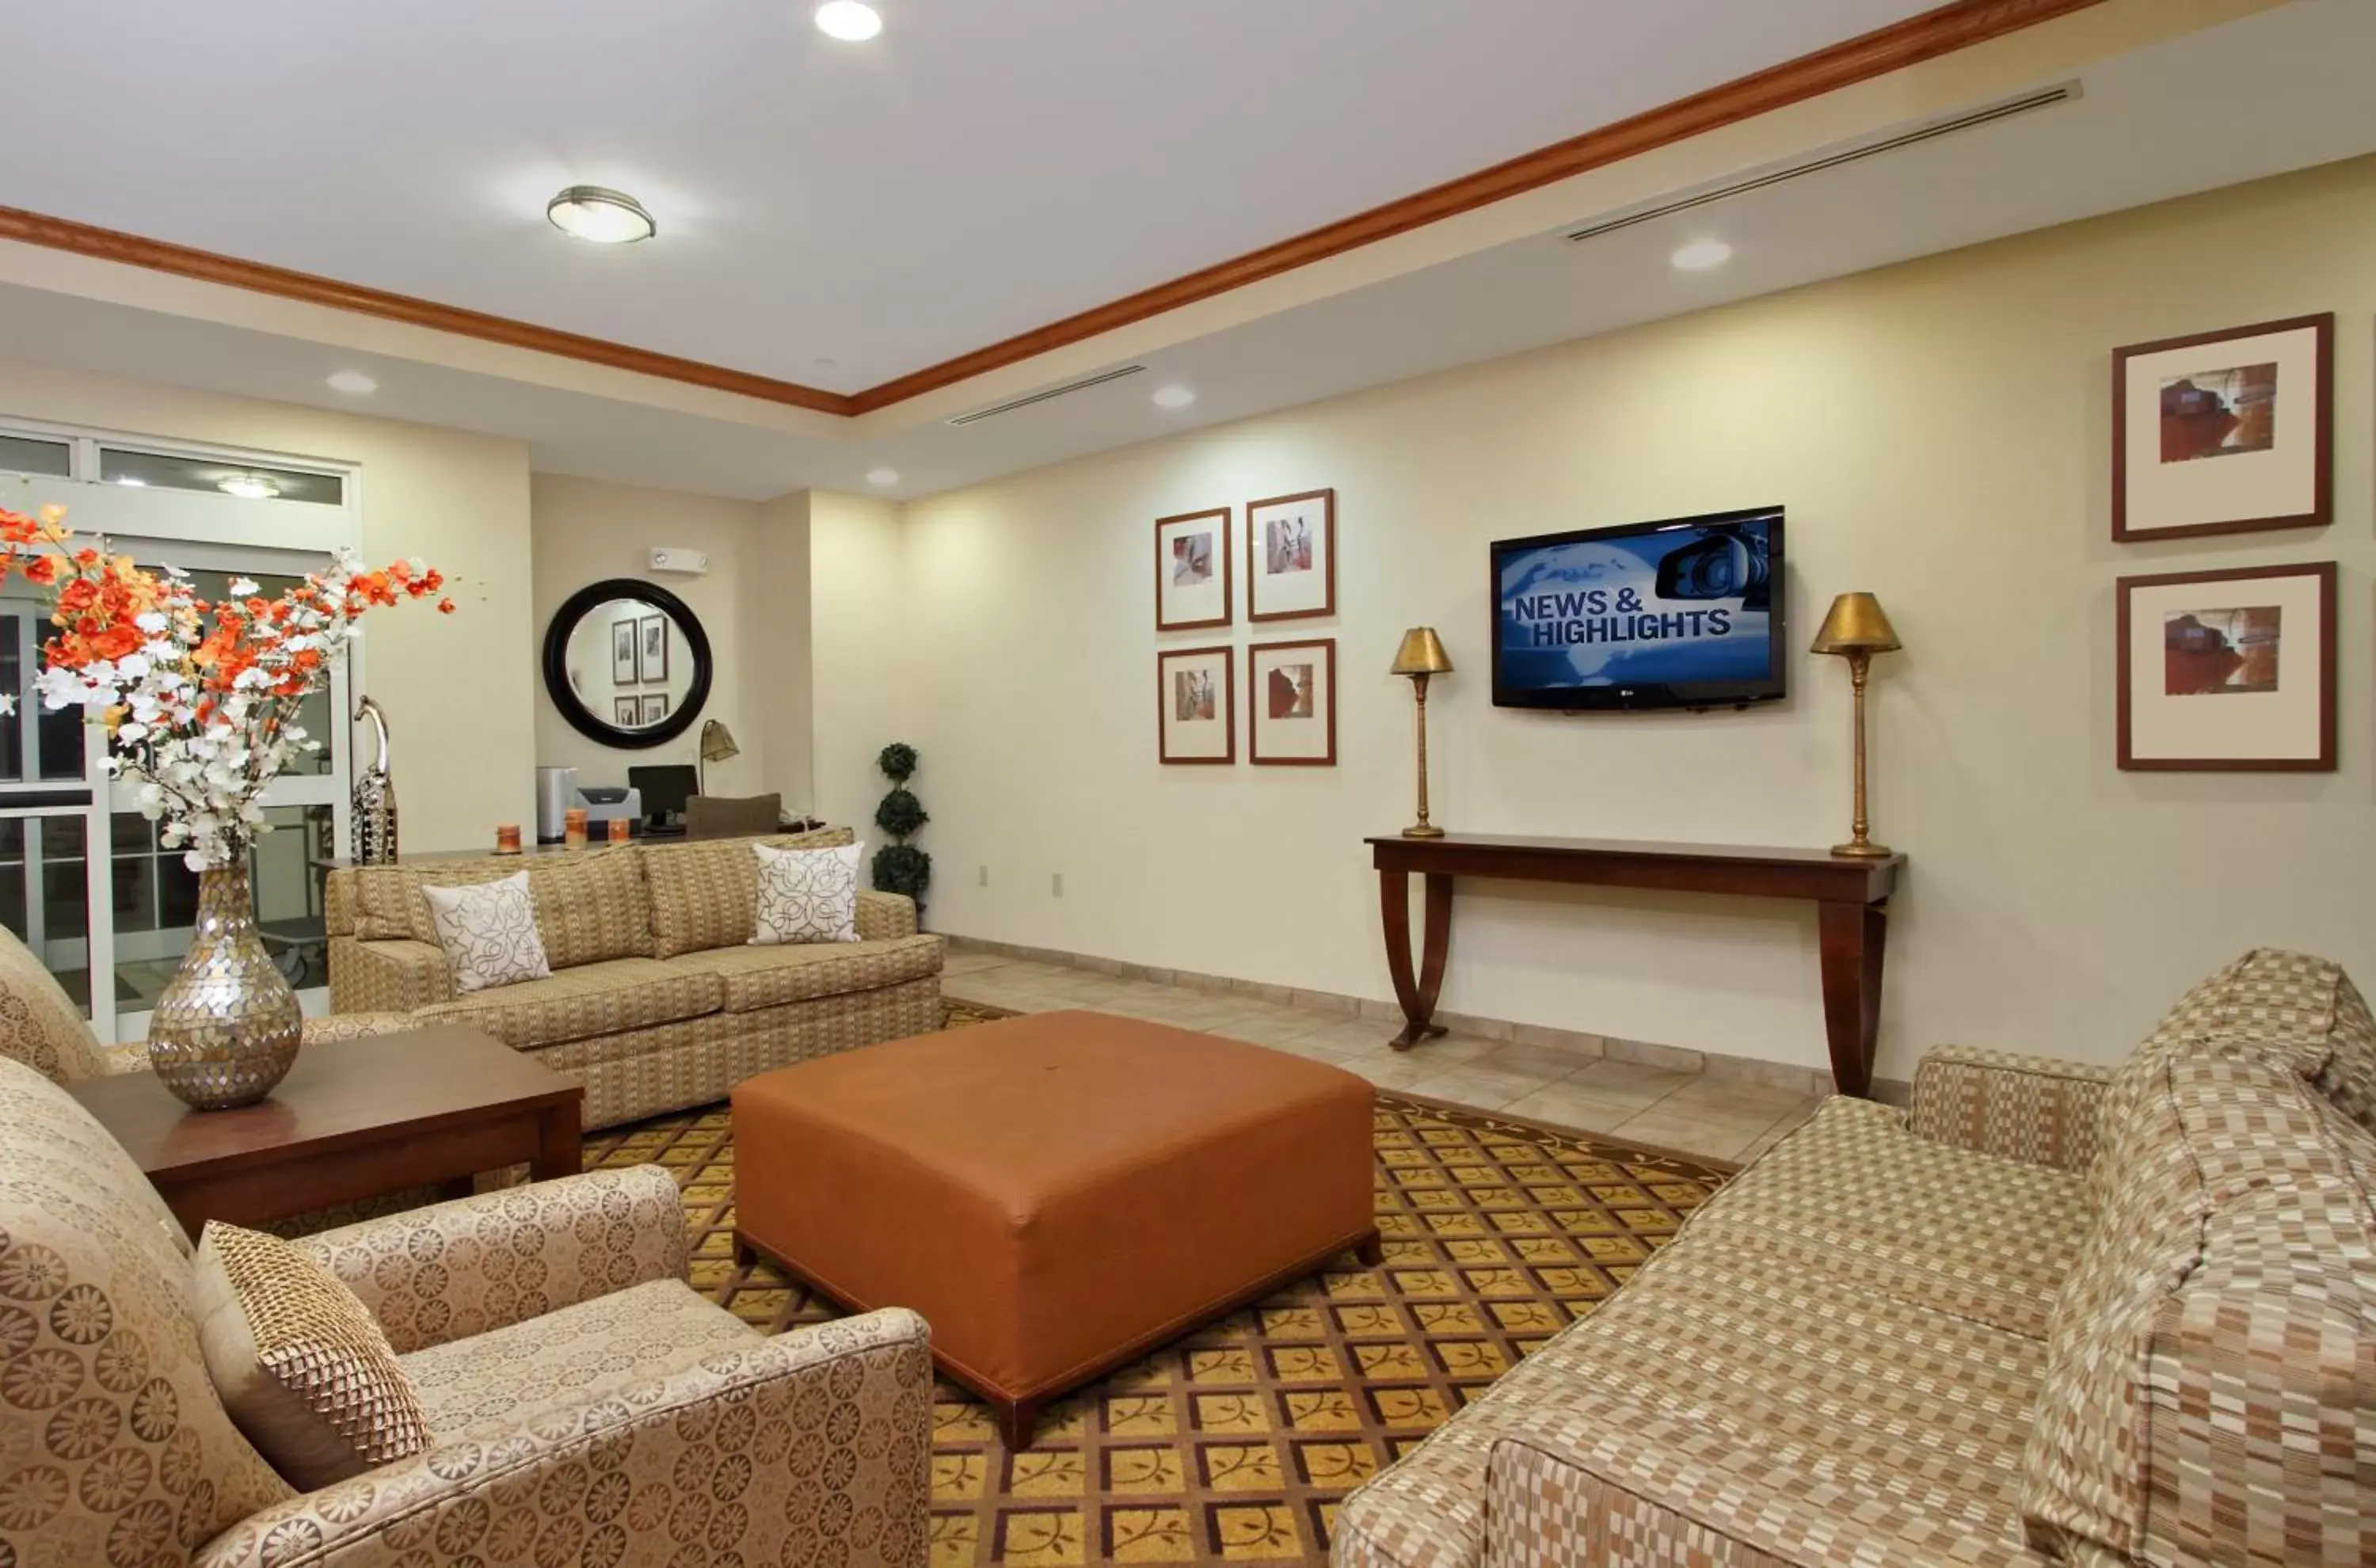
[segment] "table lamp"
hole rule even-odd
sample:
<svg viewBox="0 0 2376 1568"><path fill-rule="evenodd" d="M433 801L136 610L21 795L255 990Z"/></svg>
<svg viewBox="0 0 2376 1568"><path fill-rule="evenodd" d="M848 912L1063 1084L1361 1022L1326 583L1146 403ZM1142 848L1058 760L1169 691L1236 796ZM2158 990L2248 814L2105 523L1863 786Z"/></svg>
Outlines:
<svg viewBox="0 0 2376 1568"><path fill-rule="evenodd" d="M1861 859L1887 858L1894 851L1869 839L1867 776L1866 694L1871 659L1875 654L1897 650L1903 647L1878 600L1870 592L1849 592L1835 598L1810 649L1816 654L1843 656L1848 660L1854 704L1854 799L1851 840L1832 849L1834 856Z"/></svg>
<svg viewBox="0 0 2376 1568"><path fill-rule="evenodd" d="M1389 672L1412 679L1416 697L1417 743L1418 821L1402 831L1402 837L1417 838L1443 837L1444 830L1429 823L1426 703L1430 678L1453 672L1454 667L1436 632L1431 627L1418 627L1407 631Z"/></svg>
<svg viewBox="0 0 2376 1568"><path fill-rule="evenodd" d="M713 719L705 722L699 739L699 759L701 766L700 792L707 795L706 768L708 763L731 759L740 754L740 749L730 730L719 720Z"/></svg>

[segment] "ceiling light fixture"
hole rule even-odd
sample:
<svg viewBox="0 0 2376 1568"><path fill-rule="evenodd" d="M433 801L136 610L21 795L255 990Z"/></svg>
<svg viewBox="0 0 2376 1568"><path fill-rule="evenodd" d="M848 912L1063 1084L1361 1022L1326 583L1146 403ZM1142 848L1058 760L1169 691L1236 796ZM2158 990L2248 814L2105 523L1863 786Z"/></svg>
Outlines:
<svg viewBox="0 0 2376 1568"><path fill-rule="evenodd" d="M121 487L145 488L148 482L143 479L131 476L119 476L111 481Z"/></svg>
<svg viewBox="0 0 2376 1568"><path fill-rule="evenodd" d="M819 30L838 40L855 42L872 40L881 32L883 24L880 15L873 6L860 0L827 0L814 11L814 21Z"/></svg>
<svg viewBox="0 0 2376 1568"><path fill-rule="evenodd" d="M901 478L899 471L893 468L884 467L873 469L866 476L868 483L879 487L890 487L897 484Z"/></svg>
<svg viewBox="0 0 2376 1568"><path fill-rule="evenodd" d="M1196 394L1187 386L1173 385L1160 388L1152 395L1152 400L1158 407L1167 410L1178 410L1187 408L1196 401Z"/></svg>
<svg viewBox="0 0 2376 1568"><path fill-rule="evenodd" d="M1722 266L1733 256L1733 247L1721 240L1707 238L1690 243L1676 250L1670 257L1671 265L1679 270L1696 272L1712 270Z"/></svg>
<svg viewBox="0 0 2376 1568"><path fill-rule="evenodd" d="M278 497L280 493L278 487L264 478L255 475L233 475L219 481L218 488L224 493L237 498L250 500L265 500Z"/></svg>
<svg viewBox="0 0 2376 1568"><path fill-rule="evenodd" d="M328 386L340 393L354 396L367 396L378 390L378 384L373 377L360 371L350 370L335 373L327 378Z"/></svg>
<svg viewBox="0 0 2376 1568"><path fill-rule="evenodd" d="M616 190L592 185L575 185L563 190L548 203L547 217L556 228L575 238L603 244L631 244L654 237L658 229L652 216L633 197Z"/></svg>

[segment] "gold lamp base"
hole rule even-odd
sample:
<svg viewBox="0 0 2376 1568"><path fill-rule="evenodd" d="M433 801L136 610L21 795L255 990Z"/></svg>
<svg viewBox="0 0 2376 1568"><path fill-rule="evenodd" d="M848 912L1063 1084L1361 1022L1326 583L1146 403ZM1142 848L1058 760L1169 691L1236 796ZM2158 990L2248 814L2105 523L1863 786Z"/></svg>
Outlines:
<svg viewBox="0 0 2376 1568"><path fill-rule="evenodd" d="M1895 852L1888 847L1869 841L1855 841L1833 847L1830 852L1834 857L1861 859L1880 859L1891 857Z"/></svg>
<svg viewBox="0 0 2376 1568"><path fill-rule="evenodd" d="M1400 836L1408 838L1431 839L1445 837L1445 829L1423 822L1403 829Z"/></svg>

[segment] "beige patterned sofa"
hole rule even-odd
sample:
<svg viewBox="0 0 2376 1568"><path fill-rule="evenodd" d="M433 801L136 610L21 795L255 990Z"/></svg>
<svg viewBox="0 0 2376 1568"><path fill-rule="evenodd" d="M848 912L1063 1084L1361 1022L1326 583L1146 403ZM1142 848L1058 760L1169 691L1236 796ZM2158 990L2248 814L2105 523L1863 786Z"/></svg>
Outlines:
<svg viewBox="0 0 2376 1568"><path fill-rule="evenodd" d="M0 1061L0 1562L14 1568L385 1568L837 1564L853 1568L921 1568L925 1562L932 1373L922 1321L897 1309L766 1338L687 1289L683 1215L674 1181L656 1166L574 1177L372 1221L301 1241L371 1307L412 1379L430 1419L429 1449L306 1495L292 1491L233 1427L208 1378L193 1315L189 1243L131 1159L65 1092L19 1063Z"/></svg>
<svg viewBox="0 0 2376 1568"><path fill-rule="evenodd" d="M940 1028L941 938L918 933L914 904L901 896L860 893L857 943L755 946L756 865L750 846L819 847L852 842L847 828L803 835L605 847L568 854L439 861L332 871L326 888L333 1013L398 1013L418 1022L457 1022L492 1034L586 1086L585 1123L594 1128L718 1101L745 1077L794 1062ZM490 881L526 870L552 978L457 996L422 887Z"/></svg>
<svg viewBox="0 0 2376 1568"><path fill-rule="evenodd" d="M1343 1568L1498 1568L1574 1563L1738 1568L2046 1564L2366 1564L2376 1555L2376 1026L2343 972L2320 959L2261 950L2198 985L2118 1070L1952 1048L1921 1063L1908 1111L1839 1098L1727 1188L1609 1304L1553 1339L1341 1509L1332 1550Z"/></svg>

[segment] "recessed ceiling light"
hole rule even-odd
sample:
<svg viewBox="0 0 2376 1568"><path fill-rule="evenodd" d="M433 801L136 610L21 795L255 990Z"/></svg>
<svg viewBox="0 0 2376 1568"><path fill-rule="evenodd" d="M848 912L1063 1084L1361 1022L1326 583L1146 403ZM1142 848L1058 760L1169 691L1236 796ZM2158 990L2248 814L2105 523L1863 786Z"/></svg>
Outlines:
<svg viewBox="0 0 2376 1568"><path fill-rule="evenodd" d="M873 469L866 476L868 482L878 487L890 487L897 484L900 480L900 473L895 469L885 467Z"/></svg>
<svg viewBox="0 0 2376 1568"><path fill-rule="evenodd" d="M234 475L219 481L218 488L224 493L241 499L257 500L276 498L280 493L278 487L263 477L253 475Z"/></svg>
<svg viewBox="0 0 2376 1568"><path fill-rule="evenodd" d="M145 488L148 482L143 479L131 476L119 476L111 482L123 487Z"/></svg>
<svg viewBox="0 0 2376 1568"><path fill-rule="evenodd" d="M1157 406L1168 410L1179 410L1191 406L1196 399L1196 394L1187 386L1174 385L1160 388L1152 395L1152 400Z"/></svg>
<svg viewBox="0 0 2376 1568"><path fill-rule="evenodd" d="M575 238L603 244L629 244L651 238L656 232L656 221L637 201L624 193L600 186L576 185L558 193L548 205L547 217L555 227Z"/></svg>
<svg viewBox="0 0 2376 1568"><path fill-rule="evenodd" d="M860 0L828 0L814 11L816 26L830 37L846 42L864 42L875 37L882 31L882 18L873 6Z"/></svg>
<svg viewBox="0 0 2376 1568"><path fill-rule="evenodd" d="M359 371L349 370L336 373L327 377L327 385L333 389L341 393L355 396L370 395L378 389L378 383L371 376Z"/></svg>
<svg viewBox="0 0 2376 1568"><path fill-rule="evenodd" d="M1720 267L1729 260L1734 254L1732 246L1723 241L1711 238L1692 242L1675 251L1669 258L1673 267L1684 271L1707 271Z"/></svg>

